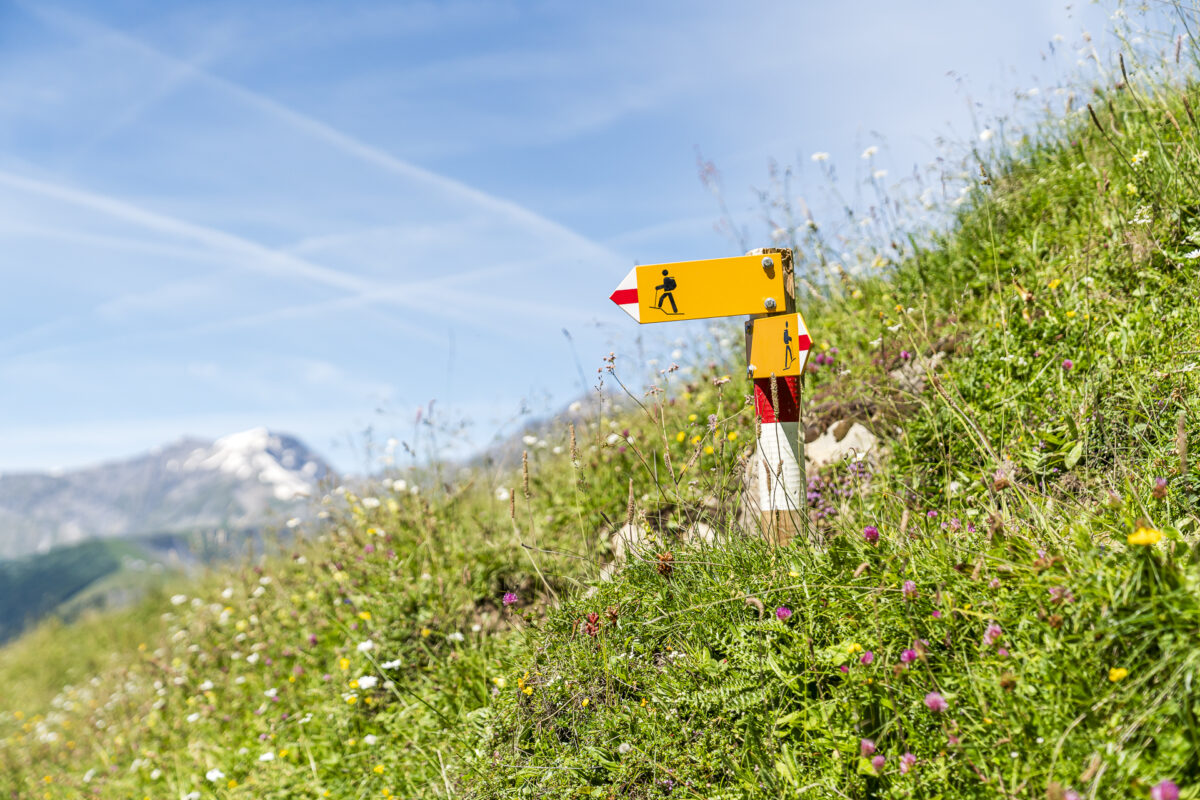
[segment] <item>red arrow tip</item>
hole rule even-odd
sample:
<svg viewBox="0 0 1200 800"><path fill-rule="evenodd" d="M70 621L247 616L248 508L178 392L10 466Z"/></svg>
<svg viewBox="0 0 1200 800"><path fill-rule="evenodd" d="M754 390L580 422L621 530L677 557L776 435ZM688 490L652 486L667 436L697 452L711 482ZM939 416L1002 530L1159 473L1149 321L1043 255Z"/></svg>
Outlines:
<svg viewBox="0 0 1200 800"><path fill-rule="evenodd" d="M616 305L636 304L638 301L638 290L634 288L632 289L619 289L614 291L610 298Z"/></svg>

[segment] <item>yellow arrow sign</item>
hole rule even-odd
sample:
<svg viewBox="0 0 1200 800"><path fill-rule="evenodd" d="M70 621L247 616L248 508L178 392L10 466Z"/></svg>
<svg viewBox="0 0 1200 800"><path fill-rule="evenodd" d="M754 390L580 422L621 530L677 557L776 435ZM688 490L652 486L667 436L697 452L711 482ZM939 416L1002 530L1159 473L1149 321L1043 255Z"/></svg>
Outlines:
<svg viewBox="0 0 1200 800"><path fill-rule="evenodd" d="M748 323L751 327L749 354L749 369L751 378L768 378L772 373L778 377L800 374L806 362L811 345L811 340L802 316L797 313L758 318Z"/></svg>
<svg viewBox="0 0 1200 800"><path fill-rule="evenodd" d="M610 298L640 323L663 322L762 313L785 309L785 294L782 258L777 252L769 254L639 266L630 271Z"/></svg>

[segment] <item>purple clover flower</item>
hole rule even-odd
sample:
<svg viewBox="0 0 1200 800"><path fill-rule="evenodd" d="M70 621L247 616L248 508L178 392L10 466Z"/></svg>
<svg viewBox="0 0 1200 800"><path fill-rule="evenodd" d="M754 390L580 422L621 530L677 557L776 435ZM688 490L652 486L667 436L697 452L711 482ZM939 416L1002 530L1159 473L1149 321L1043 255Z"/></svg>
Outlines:
<svg viewBox="0 0 1200 800"><path fill-rule="evenodd" d="M510 592L505 592L502 598L503 605L509 606L518 602L519 598L516 593L509 591Z"/></svg>
<svg viewBox="0 0 1200 800"><path fill-rule="evenodd" d="M1062 367L1064 371L1068 371L1072 370L1074 366L1074 362L1070 359L1064 359L1062 363Z"/></svg>
<svg viewBox="0 0 1200 800"><path fill-rule="evenodd" d="M919 657L916 651L912 649L905 649L900 656L900 661L904 664L908 664L914 661Z"/></svg>
<svg viewBox="0 0 1200 800"><path fill-rule="evenodd" d="M1165 779L1151 788L1150 794L1151 800L1178 800L1179 796L1179 788L1174 782Z"/></svg>
<svg viewBox="0 0 1200 800"><path fill-rule="evenodd" d="M901 774L906 774L915 765L917 760L915 755L910 752L905 752L900 758L900 765L899 769Z"/></svg>
<svg viewBox="0 0 1200 800"><path fill-rule="evenodd" d="M869 544L876 545L879 539L879 532L877 527L873 525L868 525L863 530L863 537Z"/></svg>
<svg viewBox="0 0 1200 800"><path fill-rule="evenodd" d="M996 623L991 623L986 627L983 639L984 646L990 646L996 643L1003 635L1003 631L1000 625Z"/></svg>
<svg viewBox="0 0 1200 800"><path fill-rule="evenodd" d="M793 611L788 607L784 606L779 606L775 611L776 618L780 621L785 621L793 615Z"/></svg>
<svg viewBox="0 0 1200 800"><path fill-rule="evenodd" d="M914 581L910 580L906 580L903 585L902 590L903 597L907 600L915 600L919 595L919 591Z"/></svg>
<svg viewBox="0 0 1200 800"><path fill-rule="evenodd" d="M864 665L868 665L872 663L874 659L874 655L872 651L866 651L860 658L860 663Z"/></svg>
<svg viewBox="0 0 1200 800"><path fill-rule="evenodd" d="M880 754L873 757L870 762L873 768L878 772L882 770L886 762L886 757Z"/></svg>
<svg viewBox="0 0 1200 800"><path fill-rule="evenodd" d="M949 704L941 694L937 692L932 692L925 694L924 703L929 710L938 713L943 713L949 708Z"/></svg>
<svg viewBox="0 0 1200 800"><path fill-rule="evenodd" d="M870 756L876 752L876 745L871 739L860 739L860 754L864 757Z"/></svg>

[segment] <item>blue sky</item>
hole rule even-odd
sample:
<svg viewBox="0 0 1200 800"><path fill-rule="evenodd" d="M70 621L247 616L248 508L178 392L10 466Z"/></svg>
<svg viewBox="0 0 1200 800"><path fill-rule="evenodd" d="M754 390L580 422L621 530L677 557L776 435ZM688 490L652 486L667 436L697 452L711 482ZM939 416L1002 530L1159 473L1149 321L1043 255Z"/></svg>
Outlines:
<svg viewBox="0 0 1200 800"><path fill-rule="evenodd" d="M720 167L729 208L759 246L769 244L751 187L766 185L769 158L801 167L798 191L818 195L821 178L808 155L825 150L849 182L866 179L860 151L878 144L875 165L900 176L935 157L938 136L971 141L990 114L1005 112L1016 90L1053 87L1075 67L1085 27L1102 43L1103 11L1044 0L997 2L704 2L18 3L0 4L0 471L70 466L131 454L186 434L212 437L259 425L296 433L345 469L362 470L361 430L406 438L416 410L434 400L447 418L472 421L449 452L486 444L525 408L544 414L579 393L580 376L564 328L589 375L609 350L633 354L636 326L605 298L634 263L739 255L737 244L713 229L719 212L697 177L697 150ZM663 334L697 346L708 327L692 325Z"/></svg>

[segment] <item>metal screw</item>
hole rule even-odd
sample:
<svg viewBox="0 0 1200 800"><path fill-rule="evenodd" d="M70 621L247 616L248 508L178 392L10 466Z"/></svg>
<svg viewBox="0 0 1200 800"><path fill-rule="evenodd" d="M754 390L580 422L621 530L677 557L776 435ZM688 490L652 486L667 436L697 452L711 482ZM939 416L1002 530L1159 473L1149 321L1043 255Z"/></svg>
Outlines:
<svg viewBox="0 0 1200 800"><path fill-rule="evenodd" d="M773 260L769 257L764 257L762 260L762 267L765 269L769 269L774 266Z"/></svg>
<svg viewBox="0 0 1200 800"><path fill-rule="evenodd" d="M769 311L773 311L776 307L776 300L773 298L766 298L764 302L764 307Z"/></svg>

